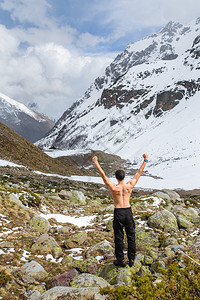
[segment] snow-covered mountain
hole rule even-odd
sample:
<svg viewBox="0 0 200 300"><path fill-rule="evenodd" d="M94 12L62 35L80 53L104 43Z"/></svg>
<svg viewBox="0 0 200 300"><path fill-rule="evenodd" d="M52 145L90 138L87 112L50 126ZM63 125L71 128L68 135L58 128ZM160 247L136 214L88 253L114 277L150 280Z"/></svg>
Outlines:
<svg viewBox="0 0 200 300"><path fill-rule="evenodd" d="M21 135L31 142L35 142L43 137L55 124L47 118L38 113L35 112L23 104L12 99L0 93L0 122L1 122L8 126L8 127Z"/></svg>
<svg viewBox="0 0 200 300"><path fill-rule="evenodd" d="M98 149L128 158L137 163L143 152L149 153L150 158L149 171L161 176L176 169L173 175L182 174L184 165L193 166L194 175L200 168L200 97L199 93L200 87L200 17L185 26L175 22L170 22L158 33L147 37L140 41L128 45L126 49L107 67L103 76L98 78L86 92L84 96L76 102L66 111L46 137L37 143L44 149L54 148L59 149Z"/></svg>

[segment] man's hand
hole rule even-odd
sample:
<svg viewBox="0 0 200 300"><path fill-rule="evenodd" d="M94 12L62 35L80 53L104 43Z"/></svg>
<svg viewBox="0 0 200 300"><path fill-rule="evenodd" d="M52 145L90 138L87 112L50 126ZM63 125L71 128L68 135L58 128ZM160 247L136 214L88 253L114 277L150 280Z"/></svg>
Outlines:
<svg viewBox="0 0 200 300"><path fill-rule="evenodd" d="M143 154L143 158L146 159L148 159L148 154Z"/></svg>
<svg viewBox="0 0 200 300"><path fill-rule="evenodd" d="M97 163L98 161L97 155L96 157L95 155L92 159L94 163Z"/></svg>

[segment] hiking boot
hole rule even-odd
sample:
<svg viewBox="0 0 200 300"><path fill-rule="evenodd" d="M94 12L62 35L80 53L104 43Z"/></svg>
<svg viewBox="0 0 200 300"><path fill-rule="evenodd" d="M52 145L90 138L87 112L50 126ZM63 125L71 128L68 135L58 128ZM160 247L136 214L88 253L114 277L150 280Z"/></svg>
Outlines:
<svg viewBox="0 0 200 300"><path fill-rule="evenodd" d="M116 260L114 261L113 262L113 263L115 266L124 267L126 266L125 260L120 261Z"/></svg>

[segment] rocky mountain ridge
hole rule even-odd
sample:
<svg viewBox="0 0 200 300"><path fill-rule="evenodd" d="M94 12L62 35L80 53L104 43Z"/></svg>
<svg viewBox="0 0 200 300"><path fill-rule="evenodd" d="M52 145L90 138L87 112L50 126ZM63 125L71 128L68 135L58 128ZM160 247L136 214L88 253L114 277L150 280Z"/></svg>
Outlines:
<svg viewBox="0 0 200 300"><path fill-rule="evenodd" d="M157 164L163 162L162 169L166 168L165 161L173 163L178 159L183 160L186 156L189 160L193 153L199 155L198 133L196 129L199 119L195 109L199 109L198 93L200 86L199 70L200 66L200 17L185 26L172 21L159 32L133 44L129 44L125 50L120 54L116 58L106 70L104 76L97 78L93 84L86 92L84 96L76 102L66 111L46 137L41 140L36 144L45 149L91 149L98 149L125 157L137 163L138 153L143 153L144 149L151 155L152 171L157 172ZM180 127L182 123L179 133L177 133L176 127ZM190 131L185 132L184 127L190 128ZM194 144L190 150L190 140ZM190 119L191 112L194 117ZM186 126L184 122L191 123Z"/></svg>
<svg viewBox="0 0 200 300"><path fill-rule="evenodd" d="M4 95L0 93L0 121L13 130L24 137L31 142L35 142L40 139L54 126L54 122L53 122L46 117L32 110L23 104Z"/></svg>

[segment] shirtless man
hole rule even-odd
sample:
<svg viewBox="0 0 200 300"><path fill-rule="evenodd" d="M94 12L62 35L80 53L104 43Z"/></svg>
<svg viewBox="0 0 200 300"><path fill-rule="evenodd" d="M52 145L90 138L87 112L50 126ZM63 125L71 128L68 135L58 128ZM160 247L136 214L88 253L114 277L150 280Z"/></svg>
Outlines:
<svg viewBox="0 0 200 300"><path fill-rule="evenodd" d="M123 241L124 237L123 227L125 227L128 243L128 251L129 267L133 266L135 255L136 250L135 245L135 224L133 218L132 212L129 201L131 193L133 188L137 182L145 167L148 160L148 154L143 154L144 161L137 172L131 180L126 183L124 182L125 172L122 170L116 170L115 175L118 182L117 185L110 181L99 164L96 156L93 157L93 161L106 186L110 189L113 199L115 208L114 211L114 219L113 224L115 244L115 254L117 259L113 263L117 266L125 267L125 263L123 249L124 245Z"/></svg>

